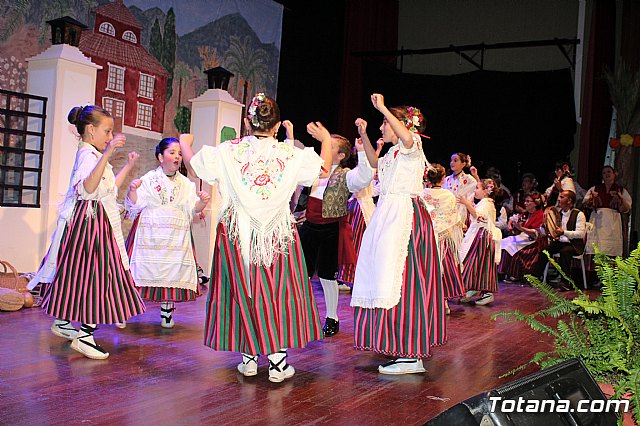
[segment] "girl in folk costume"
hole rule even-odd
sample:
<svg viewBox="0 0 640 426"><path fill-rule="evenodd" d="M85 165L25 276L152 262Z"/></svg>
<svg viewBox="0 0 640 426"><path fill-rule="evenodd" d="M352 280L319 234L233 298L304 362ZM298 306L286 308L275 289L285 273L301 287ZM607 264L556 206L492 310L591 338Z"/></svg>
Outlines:
<svg viewBox="0 0 640 426"><path fill-rule="evenodd" d="M339 289L337 279L339 265L355 264L356 260L351 226L347 220L348 210L348 200L351 193L360 191L369 186L373 177L373 171L367 160L362 141L356 140L356 145L358 160L357 166L352 170L344 166L351 152L351 144L347 139L339 135L330 135L325 127L309 124L310 134L319 141L329 138L332 140L332 166L330 175L316 180L311 187L307 200L306 219L300 227L300 239L305 257L307 269L310 278L317 272L324 294L327 312L323 332L326 337L335 335L339 330L339 321L337 313Z"/></svg>
<svg viewBox="0 0 640 426"><path fill-rule="evenodd" d="M443 183L442 188L450 191L456 196L461 195L471 200L477 181L474 177L464 171L464 167L471 167L471 158L467 155L459 152L451 155L450 166L451 174L445 178ZM458 210L460 216L465 224L467 223L468 212L464 205L459 205Z"/></svg>
<svg viewBox="0 0 640 426"><path fill-rule="evenodd" d="M445 303L447 298L451 298L463 296L465 292L461 274L461 264L458 252L458 248L463 236L462 222L458 213L458 205L455 196L449 191L442 188L446 171L440 164L433 164L425 170L430 186L424 189L424 198L429 210L438 241L438 250L442 276L442 283L444 291ZM447 314L450 313L448 305L446 305Z"/></svg>
<svg viewBox="0 0 640 426"><path fill-rule="evenodd" d="M194 213L200 213L206 206L211 197L205 192L197 192L195 184L179 172L182 161L182 156L178 139L174 138L165 138L157 145L155 153L160 165L142 177L131 182L125 203L135 225L131 230L126 244L130 256L131 272L144 300L161 302L161 327L166 328L173 328L175 324L173 317L176 302L193 301L199 295L197 269L193 252L190 228Z"/></svg>
<svg viewBox="0 0 640 426"><path fill-rule="evenodd" d="M528 193L524 201L526 214L516 214L512 216L507 225L507 230L516 234L502 239L501 245L502 251L501 260L498 269L499 273L506 274L505 282L516 282L522 280L525 274L533 272L537 264L539 255L547 244L547 236L540 231L543 224L543 198L536 190Z"/></svg>
<svg viewBox="0 0 640 426"><path fill-rule="evenodd" d="M603 183L589 188L584 198L583 205L592 209L589 221L594 225L592 231L588 233L586 242L585 253L592 256L594 252L594 243L601 252L610 256L622 256L624 252L624 244L622 220L621 215L630 212L632 204L632 200L627 190L616 184L617 172L612 166L605 166L602 170ZM593 262L588 262L591 267Z"/></svg>
<svg viewBox="0 0 640 426"><path fill-rule="evenodd" d="M205 146L195 155L185 138L180 142L185 164L200 178L212 184L216 183L221 199L220 220L217 227L210 291L208 297L205 324L205 344L213 349L242 352L242 362L237 366L240 373L246 376L257 375L258 354L268 354L270 382L280 382L296 373L294 368L287 364L286 347L305 347L310 341L322 338L320 319L308 277L296 228L289 206L289 202L297 184L309 186L317 179L322 170L327 171L331 168L332 150L331 138L327 136L322 142L321 157L311 148L300 149L286 143L278 142L274 137L280 125L280 111L274 100L259 92L251 101L245 123L250 135L237 140L225 142L216 147Z"/></svg>
<svg viewBox="0 0 640 426"><path fill-rule="evenodd" d="M471 219L470 224L459 247L459 255L463 262L462 276L465 284L466 294L460 301L466 303L471 302L474 296L479 296L475 301L475 305L485 305L494 301L494 293L498 291L497 282L497 265L500 261L501 249L501 232L496 226L496 211L494 203L495 198L501 197L501 190L492 179L483 179L476 184L476 188L473 195L479 201L474 205L466 196L458 195L457 199L469 212Z"/></svg>
<svg viewBox="0 0 640 426"><path fill-rule="evenodd" d="M116 324L144 312L145 308L131 276L121 228L120 212L116 201L117 189L122 184L139 155L134 152L130 153L126 164L116 177L109 162L116 149L125 146L125 135L112 135L114 122L110 114L98 106L73 107L68 116L69 123L74 124L82 139L79 144L67 194L60 208L59 217L50 248L38 272L28 285L30 289L44 282L42 307L50 315L56 318L51 328L54 334L72 340L71 347L91 359L106 359L110 354L95 342L93 335L99 324ZM81 327L78 332L69 321L81 321Z"/></svg>
<svg viewBox="0 0 640 426"><path fill-rule="evenodd" d="M367 225L375 208L375 204L373 200L374 190L374 182L372 181L367 187L358 192L354 193L348 203L348 221L351 225L353 236L353 242L356 253L356 257L359 254L362 238ZM341 266L338 277L338 281L343 282L339 286L340 291L351 291L351 288L344 282L353 284L355 275L355 264L347 264ZM376 157L378 157L384 144L384 140L380 139L377 142Z"/></svg>
<svg viewBox="0 0 640 426"><path fill-rule="evenodd" d="M384 115L384 121L380 128L384 140L394 145L379 162L372 151L369 157L370 165L378 167L381 189L379 201L364 234L357 264L351 304L355 309L355 348L400 357L380 366L379 372L385 374L400 374L425 372L421 359L430 356L430 347L446 342L444 297L437 253L437 243L431 219L423 199L423 175L426 163L418 132L424 127L422 113L415 107L386 108L382 94L372 94L372 105ZM366 149L373 150L368 142L365 122L359 118L356 123Z"/></svg>

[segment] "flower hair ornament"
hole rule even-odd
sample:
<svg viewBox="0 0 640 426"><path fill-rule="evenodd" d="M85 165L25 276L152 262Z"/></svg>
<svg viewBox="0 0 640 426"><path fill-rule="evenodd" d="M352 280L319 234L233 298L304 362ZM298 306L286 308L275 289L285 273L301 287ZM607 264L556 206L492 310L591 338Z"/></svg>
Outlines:
<svg viewBox="0 0 640 426"><path fill-rule="evenodd" d="M248 111L248 117L253 125L255 127L259 127L259 122L258 118L256 114L256 110L260 103L264 102L266 99L266 95L261 92L255 95L252 100L249 106Z"/></svg>
<svg viewBox="0 0 640 426"><path fill-rule="evenodd" d="M416 133L421 136L425 138L430 139L430 137L426 135L419 133L418 129L424 121L424 117L420 110L416 107L410 106L407 109L407 119L404 124L411 132Z"/></svg>
<svg viewBox="0 0 640 426"><path fill-rule="evenodd" d="M541 194L530 194L532 193L528 194L528 198L529 196L536 206L540 206L542 203L542 197L539 195Z"/></svg>
<svg viewBox="0 0 640 426"><path fill-rule="evenodd" d="M484 181L484 187L488 194L491 194L495 188L495 184L493 181L493 180L488 179Z"/></svg>

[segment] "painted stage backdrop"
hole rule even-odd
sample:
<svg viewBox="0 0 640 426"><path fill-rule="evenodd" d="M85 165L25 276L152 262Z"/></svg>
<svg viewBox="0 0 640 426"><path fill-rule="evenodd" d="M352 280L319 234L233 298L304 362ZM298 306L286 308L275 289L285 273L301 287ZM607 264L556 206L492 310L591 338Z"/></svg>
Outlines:
<svg viewBox="0 0 640 426"><path fill-rule="evenodd" d="M208 88L204 70L221 66L233 73L228 90L235 99L243 104L245 85L248 99L259 90L275 97L277 89L283 6L270 0L2 0L0 4L0 89L25 93L28 76L26 59L38 55L51 46L51 29L47 21L69 16L87 27L80 36L79 49L95 63L103 67L97 73L95 103L110 111L116 119L116 131L124 133L127 138L126 148L115 154L111 162L117 172L125 163L127 152L137 151L141 156L128 179L136 178L159 165L154 155L155 147L161 138L189 132L190 118L190 99L197 97ZM72 151L76 141L59 141L63 147L66 142ZM66 120L66 117L47 117L48 120ZM118 196L121 202L127 191L123 189ZM9 155L4 160L0 149L0 160L9 164ZM4 118L0 116L0 127L5 127ZM124 223L125 233L129 225Z"/></svg>
<svg viewBox="0 0 640 426"><path fill-rule="evenodd" d="M232 96L242 103L245 81L248 86L247 97L258 91L276 95L282 22L282 6L270 0L14 0L0 4L0 88L24 93L27 86L26 58L36 55L51 45L50 27L45 21L70 16L88 27L81 35L79 50L104 68L98 72L96 102L112 112L115 117L123 118L124 132L127 128L141 129L164 135L174 135L188 130L188 100L201 94L207 89L205 69L221 66L234 73L228 89Z"/></svg>

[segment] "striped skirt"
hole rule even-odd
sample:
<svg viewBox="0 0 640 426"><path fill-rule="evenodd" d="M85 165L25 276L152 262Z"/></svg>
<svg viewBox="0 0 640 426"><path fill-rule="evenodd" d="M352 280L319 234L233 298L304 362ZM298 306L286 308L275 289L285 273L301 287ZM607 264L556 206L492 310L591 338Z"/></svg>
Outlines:
<svg viewBox="0 0 640 426"><path fill-rule="evenodd" d="M354 198L348 204L348 220L352 228L354 246L357 254L359 253L362 237L366 228L366 224L358 200ZM341 267L339 272L338 279L339 280L344 282L353 283L355 275L355 264L350 264Z"/></svg>
<svg viewBox="0 0 640 426"><path fill-rule="evenodd" d="M495 262L495 243L485 228L479 230L463 262L462 275L466 290L474 290L494 293L498 291L497 280L497 270Z"/></svg>
<svg viewBox="0 0 640 426"><path fill-rule="evenodd" d="M245 273L238 240L229 240L227 227L222 221L218 226L213 261L211 283L206 310L204 344L215 350L233 351L251 354L271 354L283 348L299 348L323 337L320 319L308 276L296 227L293 238L284 254L277 254L272 264L268 267L250 264L248 278Z"/></svg>
<svg viewBox="0 0 640 426"><path fill-rule="evenodd" d="M391 309L355 307L354 319L355 337L355 348L361 350L370 350L383 354L400 357L423 358L430 356L430 347L446 343L446 320L443 289L434 230L429 213L423 204L414 199L414 225L410 238L399 303Z"/></svg>
<svg viewBox="0 0 640 426"><path fill-rule="evenodd" d="M547 245L547 238L539 238L534 242L518 251L512 256L505 250L503 250L501 260L498 269L499 273L504 274L517 280L521 280L524 276L526 274L533 272L537 264L540 255Z"/></svg>
<svg viewBox="0 0 640 426"><path fill-rule="evenodd" d="M132 277L129 271L124 269L114 233L122 230L112 230L109 220L101 203L96 201L78 200L72 217L63 234L58 257L56 275L52 282L44 287L42 307L49 315L62 319L92 324L110 324L127 321L130 317L143 313L146 308L137 291ZM95 213L87 215L87 208L91 205Z"/></svg>
<svg viewBox="0 0 640 426"><path fill-rule="evenodd" d="M166 287L153 287L146 286L137 288L143 300L155 302L183 302L196 300L201 294L198 287L195 291L189 289ZM135 235L138 226L140 215L138 215L133 222L126 240L125 245L128 255L131 259L135 239ZM191 238L192 246L195 259L195 245L192 235Z"/></svg>
<svg viewBox="0 0 640 426"><path fill-rule="evenodd" d="M440 249L442 252L442 264L441 268L443 289L445 298L452 298L461 296L465 294L464 282L462 278L461 269L457 247L453 246L450 240L445 237L440 243Z"/></svg>

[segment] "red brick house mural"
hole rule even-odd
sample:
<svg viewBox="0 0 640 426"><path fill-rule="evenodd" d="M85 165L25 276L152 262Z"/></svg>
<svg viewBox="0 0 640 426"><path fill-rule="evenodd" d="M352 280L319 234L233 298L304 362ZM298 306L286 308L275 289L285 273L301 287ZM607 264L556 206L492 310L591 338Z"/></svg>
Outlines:
<svg viewBox="0 0 640 426"><path fill-rule="evenodd" d="M97 74L95 102L110 111L115 118L121 118L124 126L144 130L162 133L164 120L166 88L168 73L158 60L145 50L141 43L141 25L121 0L99 6L95 12L95 23L93 31L83 31L78 48L95 63L103 67Z"/></svg>

